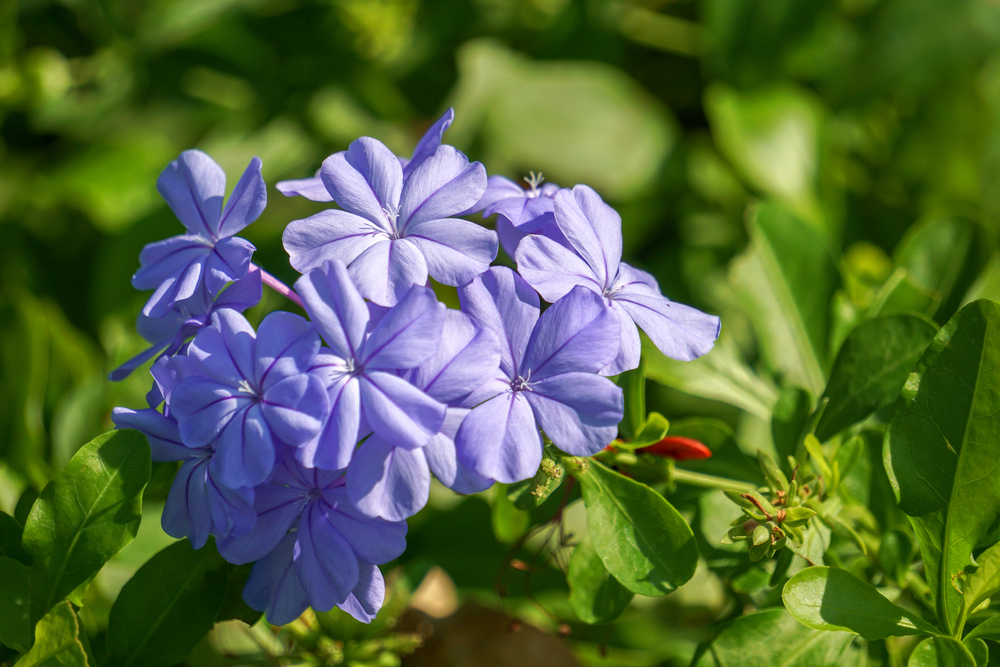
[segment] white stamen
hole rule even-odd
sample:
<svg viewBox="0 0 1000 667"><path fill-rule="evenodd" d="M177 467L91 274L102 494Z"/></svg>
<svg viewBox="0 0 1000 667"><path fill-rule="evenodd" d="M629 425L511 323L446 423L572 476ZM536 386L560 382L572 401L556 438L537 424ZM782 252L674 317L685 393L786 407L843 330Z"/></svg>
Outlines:
<svg viewBox="0 0 1000 667"><path fill-rule="evenodd" d="M256 397L258 393L253 389L249 383L249 381L244 379L240 381L239 391L242 393L246 393Z"/></svg>
<svg viewBox="0 0 1000 667"><path fill-rule="evenodd" d="M529 176L522 178L530 185L529 196L536 197L539 193L538 188L545 180L542 172L535 173L534 171L530 171Z"/></svg>

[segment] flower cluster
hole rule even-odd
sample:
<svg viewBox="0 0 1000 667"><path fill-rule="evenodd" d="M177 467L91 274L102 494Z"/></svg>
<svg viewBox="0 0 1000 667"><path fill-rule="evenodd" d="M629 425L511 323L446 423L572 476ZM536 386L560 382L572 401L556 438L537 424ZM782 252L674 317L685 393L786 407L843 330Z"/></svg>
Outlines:
<svg viewBox="0 0 1000 667"><path fill-rule="evenodd" d="M369 622L383 603L384 582L377 566L397 558L405 548L406 520L426 504L432 476L461 494L531 478L541 463L545 439L572 456L592 456L614 441L623 412L622 390L607 377L637 367L641 327L666 355L686 361L709 351L719 332L719 319L662 297L654 277L622 262L621 219L594 191L581 185L566 191L532 176L527 190L502 177L487 177L485 168L441 140L454 115L450 110L427 132L410 159L398 157L379 141L365 136L326 160L314 178L278 183L279 192L339 206L288 224L282 238L292 266L303 275L290 290L251 263L254 246L234 235L259 217L267 202L260 161L253 159L223 209L225 174L205 153L187 150L161 174L157 187L189 233L144 247L132 285L154 290L136 325L153 346L110 374L116 381L151 359L154 383L145 409L115 409L116 426L145 432L157 461L182 461L163 514L164 530L201 548L212 534L222 555L233 563L255 563L243 597L277 625L291 621L309 606L322 611L336 606ZM262 282L276 287L302 307L309 317L274 311L255 330L241 313L261 300ZM427 278L458 288L462 310L450 310L437 300ZM497 216L496 231L460 217L479 212ZM491 266L501 245L517 262L517 270Z"/></svg>

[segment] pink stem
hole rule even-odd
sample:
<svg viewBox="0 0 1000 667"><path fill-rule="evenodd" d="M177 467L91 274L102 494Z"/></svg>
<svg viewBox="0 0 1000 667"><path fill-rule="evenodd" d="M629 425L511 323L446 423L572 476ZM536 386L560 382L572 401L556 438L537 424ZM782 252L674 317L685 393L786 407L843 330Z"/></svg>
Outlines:
<svg viewBox="0 0 1000 667"><path fill-rule="evenodd" d="M251 270L255 269L260 270L262 282L270 287L304 309L304 305L301 299L293 290L278 279L257 265L251 264Z"/></svg>

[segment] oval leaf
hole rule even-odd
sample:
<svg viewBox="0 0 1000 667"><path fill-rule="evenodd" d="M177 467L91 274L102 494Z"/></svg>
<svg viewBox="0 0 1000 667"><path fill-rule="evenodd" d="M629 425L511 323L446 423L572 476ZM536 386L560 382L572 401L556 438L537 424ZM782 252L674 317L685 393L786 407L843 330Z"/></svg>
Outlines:
<svg viewBox="0 0 1000 667"><path fill-rule="evenodd" d="M975 659L968 649L956 640L949 637L938 636L925 639L915 648L907 663L908 667L976 667Z"/></svg>
<svg viewBox="0 0 1000 667"><path fill-rule="evenodd" d="M606 568L620 583L633 592L650 596L666 595L693 577L698 557L697 549L691 528L671 504L647 486L625 477L593 460L576 459L574 474L581 484L591 539Z"/></svg>
<svg viewBox="0 0 1000 667"><path fill-rule="evenodd" d="M894 405L884 442L883 460L900 508L911 517L921 548L927 580L932 591L941 625L949 634L954 631L963 597L951 584L952 575L962 571L969 562L972 552L1000 520L1000 468L994 464L1000 456L1000 416L996 407L1000 389L1000 304L982 299L966 306L940 330L907 382Z"/></svg>
<svg viewBox="0 0 1000 667"><path fill-rule="evenodd" d="M229 578L229 567L217 552L213 540L196 552L186 539L166 547L154 556L126 583L111 610L108 629L107 645L112 664L122 667L136 666L163 667L176 664L184 659L213 626L222 606Z"/></svg>
<svg viewBox="0 0 1000 667"><path fill-rule="evenodd" d="M567 579L570 589L569 604L574 613L583 621L590 624L608 623L617 619L634 597L634 594L623 586L607 570L588 536L574 549L568 568Z"/></svg>
<svg viewBox="0 0 1000 667"><path fill-rule="evenodd" d="M829 401L816 428L816 436L823 441L864 418L877 409L890 404L898 395L910 373L935 335L938 327L922 316L907 314L897 314L874 318L861 323L851 332L838 353L823 397Z"/></svg>
<svg viewBox="0 0 1000 667"><path fill-rule="evenodd" d="M996 544L986 550L976 559L979 567L974 573L969 576L963 587L963 596L964 614L967 615L981 603L996 594L1000 589L1000 544Z"/></svg>
<svg viewBox="0 0 1000 667"><path fill-rule="evenodd" d="M33 557L31 580L31 619L38 618L98 572L104 564L135 537L141 519L141 495L150 473L150 449L145 437L136 431L122 430L102 434L80 449L70 462L43 490L33 505L25 526L23 543Z"/></svg>
<svg viewBox="0 0 1000 667"><path fill-rule="evenodd" d="M930 633L935 632L935 628L916 615L894 604L879 593L877 589L845 570L827 567L812 567L800 571L788 581L783 590L782 597L788 611L803 625L818 630L855 632L868 640L882 639L886 637Z"/></svg>
<svg viewBox="0 0 1000 667"><path fill-rule="evenodd" d="M16 663L15 667L86 667L88 664L84 648L79 639L79 623L71 605L67 600L58 604L40 620L35 630L35 643L31 650Z"/></svg>
<svg viewBox="0 0 1000 667"><path fill-rule="evenodd" d="M845 653L855 638L855 634L843 632L818 633L800 624L784 610L779 608L764 610L738 617L718 631L710 642L702 646L691 663L692 667L840 667Z"/></svg>

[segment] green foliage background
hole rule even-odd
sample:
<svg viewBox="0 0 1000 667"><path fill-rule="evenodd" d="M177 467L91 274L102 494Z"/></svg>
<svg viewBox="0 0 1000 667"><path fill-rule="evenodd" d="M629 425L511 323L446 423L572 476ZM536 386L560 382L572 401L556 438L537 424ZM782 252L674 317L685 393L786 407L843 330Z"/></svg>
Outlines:
<svg viewBox="0 0 1000 667"><path fill-rule="evenodd" d="M723 338L705 362L688 368L650 354L647 406L679 424L688 416L717 418L734 432L719 436L737 455L715 459L713 473L749 480L757 473L742 453L788 453L770 422L790 402L785 385L822 395L836 350L862 314L918 311L942 324L974 297L1000 298L1000 260L996 245L1000 191L1000 5L978 0L25 0L0 0L0 510L14 516L22 494L41 489L83 444L109 428L113 405L140 406L149 381L141 371L119 386L106 381L107 372L145 347L132 323L146 297L129 286L141 247L181 229L154 189L157 175L181 150L197 146L215 157L234 181L253 155L262 157L267 184L312 174L325 156L368 134L406 155L427 126L450 104L458 116L445 138L493 172L519 178L533 169L559 185L590 184L623 214L626 259L656 274L666 295L723 316ZM670 596L632 605L615 626L572 625L572 646L583 661L608 665L687 665L716 622L779 602L777 596L753 598L748 582L709 572L704 563L727 552L699 543L704 557L693 580ZM413 519L404 564L412 573L441 565L467 597L496 602L494 583L510 542L529 524L526 517L499 521L487 502L435 492L429 508ZM95 579L80 623L98 636L107 628L110 605L137 568L171 541L158 526L172 467L155 463L138 536ZM295 279L279 240L285 225L324 207L270 190L266 213L244 235L259 248L254 260L287 282ZM540 602L569 618L564 577L552 568L532 575L530 590ZM521 573L507 573L508 609L550 630L556 624L521 592ZM759 292L769 261L780 263L797 322ZM689 522L707 501L681 488L671 499ZM883 529L902 523L891 499L869 502ZM764 221L770 221L796 217L802 224L776 243ZM290 305L270 292L251 318ZM535 511L536 521L551 517L552 504ZM880 493L878 483L854 493ZM781 632L807 632L794 623Z"/></svg>

